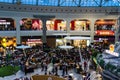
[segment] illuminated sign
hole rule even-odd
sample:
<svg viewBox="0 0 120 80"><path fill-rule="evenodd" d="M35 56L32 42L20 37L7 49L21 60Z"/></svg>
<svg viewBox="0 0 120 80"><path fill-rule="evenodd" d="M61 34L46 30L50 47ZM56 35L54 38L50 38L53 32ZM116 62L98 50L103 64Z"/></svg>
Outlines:
<svg viewBox="0 0 120 80"><path fill-rule="evenodd" d="M42 43L41 39L29 39L28 38L27 43L41 43L42 45Z"/></svg>
<svg viewBox="0 0 120 80"><path fill-rule="evenodd" d="M109 47L109 50L112 52L114 52L114 45L112 43Z"/></svg>
<svg viewBox="0 0 120 80"><path fill-rule="evenodd" d="M119 54L120 53L115 52L111 52L110 50L105 50L105 52L114 56L117 56L118 58Z"/></svg>
<svg viewBox="0 0 120 80"><path fill-rule="evenodd" d="M114 35L114 31L108 30L98 30L94 33L97 35Z"/></svg>

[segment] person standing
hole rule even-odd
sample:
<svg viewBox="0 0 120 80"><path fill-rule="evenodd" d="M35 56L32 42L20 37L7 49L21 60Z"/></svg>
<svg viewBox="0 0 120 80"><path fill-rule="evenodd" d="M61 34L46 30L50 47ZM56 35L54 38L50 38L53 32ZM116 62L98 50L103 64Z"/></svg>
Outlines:
<svg viewBox="0 0 120 80"><path fill-rule="evenodd" d="M87 70L87 63L88 62L84 61L84 70L85 74Z"/></svg>

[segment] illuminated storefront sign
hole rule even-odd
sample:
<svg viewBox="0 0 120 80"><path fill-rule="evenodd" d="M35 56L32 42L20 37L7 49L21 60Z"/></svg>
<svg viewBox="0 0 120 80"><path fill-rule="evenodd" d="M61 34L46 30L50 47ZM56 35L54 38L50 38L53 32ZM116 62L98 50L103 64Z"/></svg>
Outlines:
<svg viewBox="0 0 120 80"><path fill-rule="evenodd" d="M41 39L28 39L27 42L28 44L33 43L38 43L42 44L42 43Z"/></svg>
<svg viewBox="0 0 120 80"><path fill-rule="evenodd" d="M120 53L115 52L111 52L110 50L105 50L105 52L114 56L117 56L118 58L119 54Z"/></svg>
<svg viewBox="0 0 120 80"><path fill-rule="evenodd" d="M112 43L109 47L109 50L112 52L114 52L114 45Z"/></svg>
<svg viewBox="0 0 120 80"><path fill-rule="evenodd" d="M94 33L97 35L114 35L114 31L108 30L98 30Z"/></svg>

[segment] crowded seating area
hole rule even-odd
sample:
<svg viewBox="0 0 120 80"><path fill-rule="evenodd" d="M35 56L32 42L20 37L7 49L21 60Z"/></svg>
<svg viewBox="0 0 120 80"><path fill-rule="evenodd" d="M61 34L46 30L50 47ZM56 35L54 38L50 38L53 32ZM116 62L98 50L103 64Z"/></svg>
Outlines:
<svg viewBox="0 0 120 80"><path fill-rule="evenodd" d="M13 66L17 66L21 67L19 68L24 74L24 76L28 75L26 74L34 73L35 69L40 69L42 73L45 73L42 75L51 75L58 76L64 78L65 78L72 75L69 74L70 71L76 72L74 73L81 75L82 80L88 74L90 70L96 70L96 65L95 67L93 60L92 62L93 49L97 51L101 51L102 49L95 48L90 46L85 48L80 48L80 50L82 54L82 61L81 61L79 53L79 48L74 48L70 49L69 48L67 52L66 49L62 49L58 48L50 49L50 51L44 52L41 47L42 46L35 46L37 47L33 47L26 49L24 50L26 51L20 50L22 49L17 49L12 52L13 53L8 53L5 58L1 57L3 63L4 60L4 64L1 64L1 67L9 65ZM23 77L26 78L25 80L29 80L30 78L31 77L27 77L29 78ZM22 78L17 78L14 80L19 80ZM26 53L26 57L24 53L24 51ZM69 80L74 80L72 79L66 79ZM39 75L38 73L37 75Z"/></svg>

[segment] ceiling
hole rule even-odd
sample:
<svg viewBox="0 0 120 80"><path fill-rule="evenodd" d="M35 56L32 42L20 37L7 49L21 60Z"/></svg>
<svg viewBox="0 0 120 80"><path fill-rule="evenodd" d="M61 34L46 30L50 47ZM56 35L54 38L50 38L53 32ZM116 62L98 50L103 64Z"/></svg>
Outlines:
<svg viewBox="0 0 120 80"><path fill-rule="evenodd" d="M6 3L15 4L24 5L28 5L43 6L54 6L59 7L57 6L64 7L94 7L92 6L99 7L112 7L113 6L120 7L120 0L0 0L0 3Z"/></svg>

